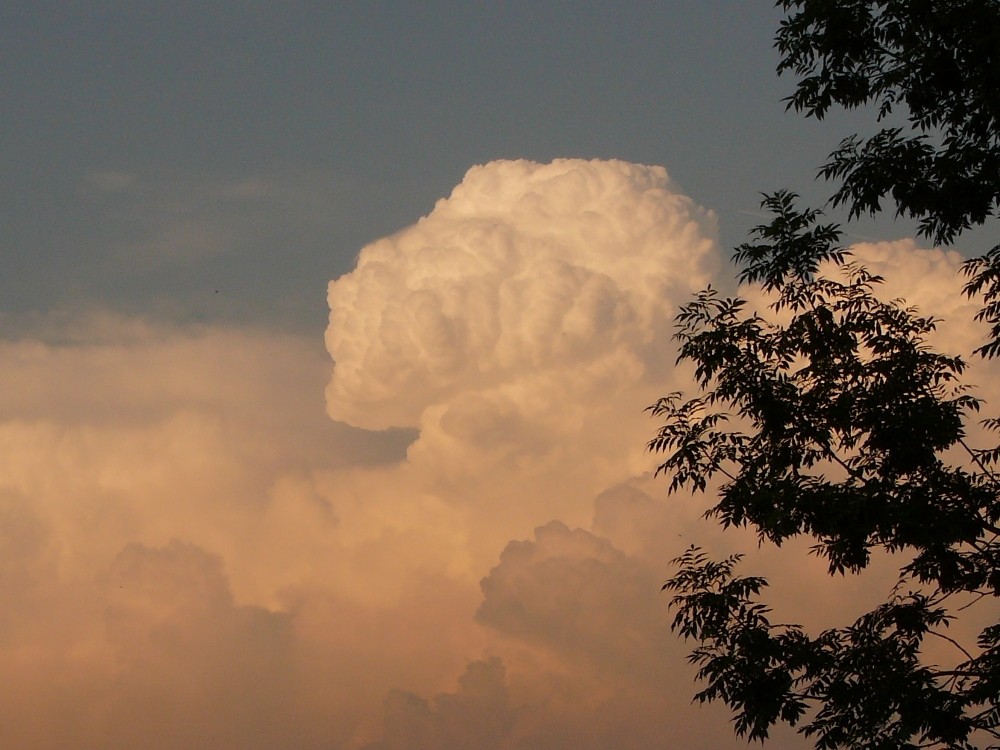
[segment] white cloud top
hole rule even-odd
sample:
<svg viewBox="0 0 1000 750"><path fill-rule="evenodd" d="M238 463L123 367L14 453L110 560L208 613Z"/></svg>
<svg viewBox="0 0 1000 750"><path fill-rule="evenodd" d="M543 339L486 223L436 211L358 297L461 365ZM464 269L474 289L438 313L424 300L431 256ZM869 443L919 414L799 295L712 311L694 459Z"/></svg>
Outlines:
<svg viewBox="0 0 1000 750"><path fill-rule="evenodd" d="M705 283L718 268L714 217L675 190L664 169L611 161L558 160L546 165L523 161L502 161L472 168L458 187L415 225L363 248L355 270L329 284L331 314L326 343L336 365L327 396L330 416L362 427L416 426L425 407L468 391L491 389L552 373L571 382L580 372L596 373L612 362L644 368L668 329L679 296Z"/></svg>

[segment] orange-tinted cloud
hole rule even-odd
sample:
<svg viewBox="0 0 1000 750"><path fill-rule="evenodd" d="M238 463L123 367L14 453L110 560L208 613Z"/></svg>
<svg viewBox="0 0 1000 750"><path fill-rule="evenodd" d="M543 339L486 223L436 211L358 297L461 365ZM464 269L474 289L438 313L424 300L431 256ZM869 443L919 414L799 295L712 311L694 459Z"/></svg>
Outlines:
<svg viewBox="0 0 1000 750"><path fill-rule="evenodd" d="M478 167L422 221L362 250L356 271L331 283L330 362L321 342L279 332L215 326L182 329L104 314L38 322L25 336L0 342L0 671L13 676L0 690L0 745L15 748L478 748L639 748L670 741L696 747L734 746L723 710L690 707L691 676L682 645L667 632L666 598L658 591L672 557L693 541L721 551L745 545L748 565L774 577L778 605L793 614L818 598L845 613L864 596L882 595L884 581L828 583L822 563L793 550L796 562L699 522L705 498L666 497L644 447L655 427L642 409L665 391L688 386L686 370L673 368L672 319L676 306L722 268L711 215L680 194L660 167L567 160L548 165L506 161ZM955 260L945 254L879 246L863 250L905 295L944 305L934 292L953 277ZM104 189L128 189L128 182L111 176Z"/></svg>

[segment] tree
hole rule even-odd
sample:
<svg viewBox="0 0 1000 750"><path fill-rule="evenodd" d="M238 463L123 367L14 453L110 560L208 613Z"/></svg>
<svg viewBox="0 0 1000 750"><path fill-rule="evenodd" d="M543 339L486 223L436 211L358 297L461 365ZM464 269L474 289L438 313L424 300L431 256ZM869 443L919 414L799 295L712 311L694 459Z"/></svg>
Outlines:
<svg viewBox="0 0 1000 750"><path fill-rule="evenodd" d="M922 233L946 244L971 226L984 223L1000 203L1000 4L995 0L779 0L776 4L790 14L781 24L774 43L782 58L777 72L792 72L800 77L796 91L786 100L790 108L821 119L834 104L849 109L874 105L880 123L902 108L911 131L905 134L903 127L884 127L866 140L854 135L844 139L820 172L825 177L843 180L832 202L849 205L852 216L880 212L882 199L891 195L897 214L919 218Z"/></svg>
<svg viewBox="0 0 1000 750"><path fill-rule="evenodd" d="M812 538L833 574L859 574L868 567L876 549L902 554L906 560L889 598L853 623L810 635L799 626L772 623L761 597L766 580L737 574L739 555L716 562L694 546L678 559L678 573L663 587L673 592L674 629L699 643L690 656L704 685L696 699L725 702L733 711L736 733L763 741L778 721L795 726L821 748L996 747L1000 736L1000 621L982 630L976 644L961 644L945 632L949 623L973 607L996 607L1000 596L1000 447L970 447L966 428L982 406L961 382L965 360L936 352L926 343L935 319L876 296L880 279L849 258L838 225L823 223L821 211L799 208L793 192L766 195L763 206L774 217L734 252L742 283L761 287L773 300L766 317L748 309L745 300L705 289L678 316L679 359L694 363L699 394L692 399L675 392L649 408L664 423L648 447L667 456L657 470L671 476L670 488L713 493L716 502L705 514L724 525L753 527L762 543L779 544L801 534ZM904 114L909 128L886 127L868 139L846 138L819 173L841 183L831 202L848 206L852 217L880 211L887 196L901 214L919 219L921 232L944 244L997 214L1000 199L1000 3L993 0L912 0L901 2L854 0L778 0L788 15L777 33L780 69L800 76L788 106L820 119L833 107L874 106L878 121ZM966 265L967 293L982 295L992 334L977 353L993 357L1000 349L1000 245ZM952 664L932 664L924 657L930 640L949 642L957 655ZM986 429L1000 430L1000 420L986 419Z"/></svg>

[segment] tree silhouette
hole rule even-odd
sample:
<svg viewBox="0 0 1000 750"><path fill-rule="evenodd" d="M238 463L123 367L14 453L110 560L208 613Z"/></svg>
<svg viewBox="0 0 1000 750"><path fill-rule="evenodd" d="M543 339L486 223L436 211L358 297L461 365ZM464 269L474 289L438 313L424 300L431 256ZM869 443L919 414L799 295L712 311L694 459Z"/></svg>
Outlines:
<svg viewBox="0 0 1000 750"><path fill-rule="evenodd" d="M975 448L966 441L967 426L982 406L961 382L965 361L934 351L926 341L936 322L900 301L883 301L876 295L881 279L850 259L837 225L823 223L820 211L798 207L795 194L785 190L765 197L763 206L773 218L734 252L741 282L771 296L767 314L750 311L745 300L706 289L677 315L678 359L693 362L699 393L693 399L674 392L649 408L664 423L648 447L666 456L658 471L670 476L670 490L712 492L716 501L706 514L724 526L752 526L762 542L776 543L806 534L833 574L859 574L879 549L902 555L898 583L886 601L849 624L811 635L799 626L773 623L760 596L767 584L763 578L737 575L738 555L716 562L694 546L677 560L678 572L663 588L673 592L674 630L699 643L690 656L704 685L697 700L725 702L733 711L737 734L764 741L777 721L796 726L820 748L996 747L1000 736L1000 623L982 629L976 644L962 644L947 634L947 625L972 608L996 607L1000 593L1000 447ZM878 121L904 114L909 126L884 128L866 140L853 135L842 142L820 174L841 182L831 202L848 206L852 217L879 212L888 196L901 214L918 218L921 232L944 244L995 215L1000 199L1000 3L990 0L879 2L840 0L779 0L786 13L775 40L782 59L778 69L800 76L788 106L820 119L833 107L874 106ZM983 296L981 316L993 329L978 353L993 357L1000 349L1000 245L965 265L966 292ZM933 664L924 656L929 640L947 640L957 654L953 664ZM1000 421L987 419L984 427L997 431Z"/></svg>

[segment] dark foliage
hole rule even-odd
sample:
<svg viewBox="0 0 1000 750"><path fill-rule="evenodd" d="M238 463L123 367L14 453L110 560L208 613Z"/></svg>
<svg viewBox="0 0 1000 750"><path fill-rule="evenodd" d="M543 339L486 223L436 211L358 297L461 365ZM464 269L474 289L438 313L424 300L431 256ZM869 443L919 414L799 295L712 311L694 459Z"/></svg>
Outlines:
<svg viewBox="0 0 1000 750"><path fill-rule="evenodd" d="M796 210L792 194L779 193L764 200L775 220L755 230L759 243L740 246L735 256L744 264L741 279L773 291L769 318L748 310L745 301L706 290L683 308L677 318L680 359L694 362L700 395L690 400L672 393L650 408L665 423L648 447L667 456L658 469L671 477L670 490L712 491L717 501L706 514L727 526L751 526L762 540L778 544L797 535L809 535L832 573L858 573L868 566L874 549L904 553L909 560L890 599L849 626L829 629L812 638L797 626L772 624L758 596L767 582L735 575L736 557L715 563L694 547L677 560L680 572L664 586L674 592L675 630L701 643L690 656L707 686L695 696L701 701L722 700L734 709L737 733L762 740L776 721L796 725L821 748L974 747L977 736L999 738L1000 625L984 630L976 654L955 643L958 663L946 669L923 663L921 650L927 637L943 637L956 607L1000 597L1000 484L993 473L1000 449L974 451L965 442L965 420L981 406L959 383L964 361L932 351L925 339L935 323L898 303L880 301L875 294L880 279L846 258L836 227L817 224L818 212ZM965 456L960 465L945 457Z"/></svg>
<svg viewBox="0 0 1000 750"><path fill-rule="evenodd" d="M663 587L673 592L674 630L698 643L690 658L699 668L699 701L723 701L733 710L736 733L762 742L777 722L793 725L820 748L1000 748L1000 623L985 628L974 645L948 636L948 625L974 608L990 607L995 620L1000 595L1000 447L970 447L965 430L982 405L961 383L965 361L934 351L926 342L936 320L877 294L881 279L850 259L836 225L822 223L820 211L797 208L795 194L785 191L766 196L762 206L774 217L734 252L742 283L768 292L772 304L762 312L749 310L746 300L707 289L680 310L677 320L680 359L694 363L699 394L692 399L674 392L649 408L664 423L648 448L666 456L658 471L670 476L670 491L704 492L715 498L706 515L727 527L750 527L764 544L806 535L834 574L861 574L878 551L897 553L904 562L890 597L854 622L811 635L797 625L773 623L761 596L766 580L737 575L738 555L718 563L694 546L676 560L679 572ZM909 128L887 127L865 140L853 135L842 142L820 174L840 183L832 203L848 205L852 216L879 212L888 196L898 213L920 219L921 232L944 244L996 214L1000 204L1000 3L996 0L778 0L788 15L778 31L779 72L791 71L800 79L788 106L820 119L833 107L874 106L879 120L904 117ZM979 318L991 325L990 337L976 353L990 357L1000 354L1000 246L965 265L966 292L984 300ZM945 666L927 661L929 641L948 643L955 657ZM1000 419L981 422L995 433Z"/></svg>
<svg viewBox="0 0 1000 750"><path fill-rule="evenodd" d="M844 139L820 174L843 181L833 200L848 205L853 216L879 212L887 195L895 202L897 212L920 219L922 233L946 244L968 227L983 223L1000 206L1000 1L990 0L781 0L777 4L789 14L777 33L776 46L782 57L778 72L790 71L800 78L787 106L821 119L833 106L851 108L872 105L881 121L894 112L907 119L910 128L886 127L866 139L853 135Z"/></svg>

